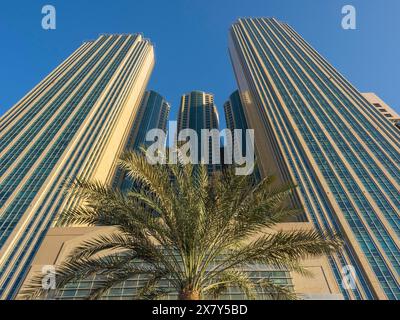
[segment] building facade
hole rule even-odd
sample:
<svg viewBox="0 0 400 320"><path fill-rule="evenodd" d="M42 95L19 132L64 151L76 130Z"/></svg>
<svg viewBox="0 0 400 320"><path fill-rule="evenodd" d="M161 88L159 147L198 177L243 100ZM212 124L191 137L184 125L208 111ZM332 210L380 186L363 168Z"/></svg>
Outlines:
<svg viewBox="0 0 400 320"><path fill-rule="evenodd" d="M240 91L234 91L224 105L224 109L227 129L231 131L233 136L233 155L240 152L240 147L242 153L246 152L246 140L244 134L249 128L247 122L244 112L244 110L239 92ZM241 146L239 146L237 142L235 142L234 130L242 130L243 133L242 136Z"/></svg>
<svg viewBox="0 0 400 320"><path fill-rule="evenodd" d="M224 107L225 117L226 121L227 129L231 131L232 135L232 151L233 159L232 163L235 163L235 159L244 156L247 150L246 130L250 130L245 114L244 106L242 102L239 90L237 90L230 95L229 99L225 102ZM261 177L260 173L257 166L254 171L254 177L256 181L260 181ZM235 130L241 130L241 144L239 141L235 142Z"/></svg>
<svg viewBox="0 0 400 320"><path fill-rule="evenodd" d="M362 93L362 94L367 101L374 107L388 120L396 126L396 128L400 129L400 115L399 115L388 105L374 93Z"/></svg>
<svg viewBox="0 0 400 320"><path fill-rule="evenodd" d="M198 139L198 159L200 164L202 159L201 156L204 144L208 142L208 155L204 155L205 160L208 156L208 163L209 161L208 169L210 173L220 168L220 164L213 164L213 157L212 150L218 150L220 154L220 140L218 144L212 139L208 139L208 141L202 141L202 129L212 130L214 129L219 130L219 115L214 100L214 96L211 94L199 91L194 91L190 93L182 96L181 101L178 118L178 135L182 130L191 129L197 133ZM217 156L221 159L221 155Z"/></svg>
<svg viewBox="0 0 400 320"><path fill-rule="evenodd" d="M274 174L282 181L295 181L298 185L298 195L309 219L317 229L342 234L346 244L344 251L328 259L345 299L400 299L400 142L398 130L359 92L297 33L287 24L274 19L258 18L254 19L241 19L231 27L229 41L229 49L249 126L255 130L257 156L262 175Z"/></svg>
<svg viewBox="0 0 400 320"><path fill-rule="evenodd" d="M165 98L156 92L152 91L146 91L140 105L136 116L126 145L125 150L130 151L137 151L141 148L145 148L150 145L146 140L146 136L148 132L154 129L159 129L165 132L167 131L167 124L171 107L169 103L165 99ZM129 189L131 182L119 168L114 181L114 186L122 189L123 190Z"/></svg>
<svg viewBox="0 0 400 320"><path fill-rule="evenodd" d="M12 299L19 289L48 230L54 223L58 214L64 209L71 207L78 201L73 198L66 198L64 190L72 178L77 176L111 184L116 168L116 160L126 144L136 113L154 66L154 50L152 44L140 35L102 35L95 41L86 42L8 112L0 120L0 299Z"/></svg>

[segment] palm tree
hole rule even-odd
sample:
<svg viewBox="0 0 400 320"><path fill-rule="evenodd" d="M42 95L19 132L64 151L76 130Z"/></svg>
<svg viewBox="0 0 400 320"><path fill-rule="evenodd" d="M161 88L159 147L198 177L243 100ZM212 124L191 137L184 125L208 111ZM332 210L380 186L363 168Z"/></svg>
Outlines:
<svg viewBox="0 0 400 320"><path fill-rule="evenodd" d="M295 294L289 289L275 284L269 278L256 282L250 280L245 268L257 264L274 267L309 275L300 263L303 259L332 254L341 248L342 242L336 235L322 234L315 231L296 230L287 232L272 230L277 223L299 214L301 210L293 209L287 204L295 186L273 187L274 178L268 177L256 184L250 176L237 176L230 170L209 177L205 167L188 165L150 165L141 153L127 153L120 159L120 165L133 181L133 187L126 193L97 182L75 180L69 190L69 194L82 198L82 204L63 213L59 221L64 225L79 224L95 226L113 226L115 231L89 240L81 244L57 269L57 290L93 276L100 277L87 299L99 299L115 286L136 276L146 276L147 282L136 295L136 299L153 299L162 297L171 292L161 289L158 283L167 281L181 300L197 300L207 297L218 297L232 287L239 288L249 300L261 293L272 298L295 299ZM46 298L46 292L42 287L42 276L37 275L23 292L28 299Z"/></svg>

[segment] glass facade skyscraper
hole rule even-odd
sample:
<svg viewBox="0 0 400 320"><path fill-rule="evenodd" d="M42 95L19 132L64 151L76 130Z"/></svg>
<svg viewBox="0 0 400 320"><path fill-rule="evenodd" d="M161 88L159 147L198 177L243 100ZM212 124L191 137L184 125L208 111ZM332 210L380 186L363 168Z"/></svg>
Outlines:
<svg viewBox="0 0 400 320"><path fill-rule="evenodd" d="M346 243L343 253L330 257L330 265L346 299L400 299L400 132L358 91L299 35L288 24L265 18L250 19L241 19L231 27L229 41L230 52L246 115L250 127L255 129L258 162L263 175L274 173L281 181L294 181L299 185L298 194L308 218L318 230L341 233Z"/></svg>
<svg viewBox="0 0 400 320"><path fill-rule="evenodd" d="M148 91L144 94L137 117L135 119L129 139L127 147L129 149L135 150L150 143L146 142L146 136L149 131L153 129L160 129L166 132L167 128L167 124L171 107L169 103L165 99L165 98L156 92L152 91Z"/></svg>
<svg viewBox="0 0 400 320"><path fill-rule="evenodd" d="M156 92L152 91L146 91L144 95L137 113L126 145L126 151L136 151L143 147L145 147L152 143L146 142L146 136L149 131L155 129L160 129L166 132L167 130L167 124L171 107L169 103L165 99L165 98ZM114 182L114 186L122 188L124 190L128 189L131 185L131 181L125 175L121 170L118 170Z"/></svg>
<svg viewBox="0 0 400 320"><path fill-rule="evenodd" d="M116 169L116 160L126 144L135 115L151 74L154 64L154 52L152 44L140 35L102 35L95 41L86 42L8 112L0 120L0 299L12 299L16 294L47 231L63 209L73 206L79 200L72 198L66 198L64 190L69 179L78 176L85 179L93 179L110 184Z"/></svg>
<svg viewBox="0 0 400 320"><path fill-rule="evenodd" d="M224 104L224 109L227 128L231 131L234 139L234 130L242 130L243 133L242 138L242 153L246 152L246 140L244 134L249 128L248 126L240 96L239 91L235 91ZM233 150L234 154L240 150L236 145L233 138Z"/></svg>
<svg viewBox="0 0 400 320"><path fill-rule="evenodd" d="M206 129L210 130L215 129L219 130L219 115L214 100L214 96L211 94L199 91L194 91L190 93L183 95L181 99L181 103L178 118L178 133L185 129L190 129L194 130L199 138L198 140L199 162L201 161L201 152L204 141L201 138L201 133L202 129ZM212 160L213 140L211 139L207 142L209 145L209 153L208 157L209 163L208 168L210 173L220 168L220 165L212 164Z"/></svg>

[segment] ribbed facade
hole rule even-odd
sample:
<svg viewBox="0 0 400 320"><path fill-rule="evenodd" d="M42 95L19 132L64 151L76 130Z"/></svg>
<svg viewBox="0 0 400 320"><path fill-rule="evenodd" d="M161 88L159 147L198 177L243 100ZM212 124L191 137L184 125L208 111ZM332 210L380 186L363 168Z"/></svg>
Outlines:
<svg viewBox="0 0 400 320"><path fill-rule="evenodd" d="M244 110L239 91L234 91L224 105L224 109L227 128L232 132L233 138L233 154L240 153L239 147L235 141L235 136L234 134L235 130L242 130L242 141L241 152L243 155L246 151L246 139L245 135L247 130L249 129L245 115Z"/></svg>
<svg viewBox="0 0 400 320"><path fill-rule="evenodd" d="M344 252L330 258L331 267L346 299L400 299L400 138L399 131L388 121L340 74L287 24L271 19L255 19L241 19L232 26L230 34L230 52L245 109L246 116L250 127L255 129L257 154L263 174L274 173L284 181L293 180L299 185L298 193L307 215L317 229L341 233L346 241ZM342 268L349 265L354 266L356 273L355 288L348 290L341 284L346 274Z"/></svg>
<svg viewBox="0 0 400 320"><path fill-rule="evenodd" d="M102 35L95 41L85 43L0 119L0 299L12 299L18 290L47 231L62 210L75 204L78 199L66 198L64 191L66 181L76 176L111 183L116 167L116 160L126 144L135 115L154 65L154 53L152 44L140 35Z"/></svg>
<svg viewBox="0 0 400 320"><path fill-rule="evenodd" d="M199 139L199 144L198 148L200 157L202 146L204 142L201 139L201 130L206 129L210 130L215 129L219 129L219 117L217 108L214 102L214 95L199 91L195 91L182 96L178 119L178 132L179 132L185 129L191 129L197 132ZM209 161L210 165L208 167L210 172L219 169L220 165L212 165L212 157L211 153L212 147L212 142L210 138L209 145Z"/></svg>
<svg viewBox="0 0 400 320"><path fill-rule="evenodd" d="M171 106L165 99L165 98L156 92L152 91L146 91L141 102L140 106L134 121L127 143L125 149L127 151L138 151L141 147L146 148L152 142L146 142L146 136L148 132L154 129L160 129L167 133L167 124L170 112ZM115 178L114 186L123 188L124 190L130 187L131 183L130 179L126 177L124 173L119 169Z"/></svg>

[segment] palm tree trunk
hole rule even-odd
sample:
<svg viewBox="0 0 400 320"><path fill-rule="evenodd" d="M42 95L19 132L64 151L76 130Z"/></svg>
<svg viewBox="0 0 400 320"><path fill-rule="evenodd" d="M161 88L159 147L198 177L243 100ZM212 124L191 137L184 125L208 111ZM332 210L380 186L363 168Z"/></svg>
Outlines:
<svg viewBox="0 0 400 320"><path fill-rule="evenodd" d="M179 300L186 301L196 301L200 300L200 295L199 291L187 288L186 288L182 290L179 295Z"/></svg>

